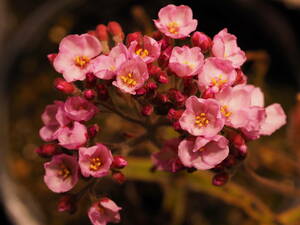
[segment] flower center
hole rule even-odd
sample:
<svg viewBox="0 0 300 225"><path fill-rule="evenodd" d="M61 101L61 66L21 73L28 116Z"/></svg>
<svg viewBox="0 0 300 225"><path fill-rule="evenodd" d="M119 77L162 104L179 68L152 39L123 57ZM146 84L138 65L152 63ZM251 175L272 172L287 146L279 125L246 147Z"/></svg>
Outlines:
<svg viewBox="0 0 300 225"><path fill-rule="evenodd" d="M219 87L225 84L226 82L227 84L227 79L222 79L223 76L221 74L217 77L213 77L211 80L212 85L215 86L219 86Z"/></svg>
<svg viewBox="0 0 300 225"><path fill-rule="evenodd" d="M88 57L84 56L76 56L74 60L75 61L75 65L81 68L81 69L85 67L87 67L85 66L89 63L90 59Z"/></svg>
<svg viewBox="0 0 300 225"><path fill-rule="evenodd" d="M135 53L137 53L135 54L141 57L142 58L144 58L149 55L149 53L147 49L143 49L142 48L138 49Z"/></svg>
<svg viewBox="0 0 300 225"><path fill-rule="evenodd" d="M194 69L195 67L196 66L188 61L184 61L183 64L187 65L190 69Z"/></svg>
<svg viewBox="0 0 300 225"><path fill-rule="evenodd" d="M220 110L223 115L228 118L229 117L230 117L232 113L228 110L228 106L224 105L225 106L221 106Z"/></svg>
<svg viewBox="0 0 300 225"><path fill-rule="evenodd" d="M137 81L133 78L133 74L132 73L128 73L126 76L122 76L120 77L124 84L128 86L128 87L132 87L136 85L137 83Z"/></svg>
<svg viewBox="0 0 300 225"><path fill-rule="evenodd" d="M58 170L57 174L60 178L61 176L63 180L67 179L71 174L70 170L63 164L62 164L58 167L60 167L59 172Z"/></svg>
<svg viewBox="0 0 300 225"><path fill-rule="evenodd" d="M90 161L90 165L89 167L91 171L95 171L99 170L100 166L102 165L101 161L99 157L93 157L95 158L91 158Z"/></svg>
<svg viewBox="0 0 300 225"><path fill-rule="evenodd" d="M195 125L196 125L201 128L201 127L205 127L209 124L209 120L207 118L206 113L199 113L195 118Z"/></svg>
<svg viewBox="0 0 300 225"><path fill-rule="evenodd" d="M179 26L177 22L171 22L166 26L168 27L168 31L173 34L177 34L179 29Z"/></svg>

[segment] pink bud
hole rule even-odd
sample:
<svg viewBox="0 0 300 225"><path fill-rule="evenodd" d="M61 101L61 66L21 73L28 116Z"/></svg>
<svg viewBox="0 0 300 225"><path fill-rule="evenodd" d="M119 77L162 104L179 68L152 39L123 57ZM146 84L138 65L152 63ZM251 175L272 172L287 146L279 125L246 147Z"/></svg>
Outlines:
<svg viewBox="0 0 300 225"><path fill-rule="evenodd" d="M126 179L124 174L123 173L118 171L119 172L114 172L112 175L113 180L114 180L120 184L124 183Z"/></svg>
<svg viewBox="0 0 300 225"><path fill-rule="evenodd" d="M184 91L183 91L186 96L189 96L196 95L196 94L198 90L197 84L196 84L192 78L185 78L184 80L183 78Z"/></svg>
<svg viewBox="0 0 300 225"><path fill-rule="evenodd" d="M154 107L150 104L148 105L143 106L141 111L142 115L147 116L149 116L153 113Z"/></svg>
<svg viewBox="0 0 300 225"><path fill-rule="evenodd" d="M183 110L176 110L172 108L169 110L169 111L167 116L170 121L174 122L178 121L183 113Z"/></svg>
<svg viewBox="0 0 300 225"><path fill-rule="evenodd" d="M191 38L192 44L200 48L203 53L204 51L204 53L210 50L212 46L212 41L210 37L209 38L206 34L196 31L198 32L194 32Z"/></svg>
<svg viewBox="0 0 300 225"><path fill-rule="evenodd" d="M156 105L164 104L170 101L169 100L169 99L167 95L165 94L163 94L157 93L154 99L153 98L153 103L158 104Z"/></svg>
<svg viewBox="0 0 300 225"><path fill-rule="evenodd" d="M207 89L202 93L201 98L207 99L210 98L214 98L214 93L211 89Z"/></svg>
<svg viewBox="0 0 300 225"><path fill-rule="evenodd" d="M145 85L147 90L154 90L158 88L157 84L154 82L151 81L149 82Z"/></svg>
<svg viewBox="0 0 300 225"><path fill-rule="evenodd" d="M140 88L136 90L136 94L137 96L141 96L145 94L146 93L146 89L143 87Z"/></svg>
<svg viewBox="0 0 300 225"><path fill-rule="evenodd" d="M56 53L51 53L53 54L48 54L47 57L50 63L54 63L53 62L57 55Z"/></svg>
<svg viewBox="0 0 300 225"><path fill-rule="evenodd" d="M166 72L162 71L157 74L157 79L156 77L157 82L161 83L162 84L167 84L169 81L168 74L167 76Z"/></svg>
<svg viewBox="0 0 300 225"><path fill-rule="evenodd" d="M69 83L62 78L56 78L54 81L54 87L58 90L66 94L73 94L75 90L75 88L73 84L74 83Z"/></svg>
<svg viewBox="0 0 300 225"><path fill-rule="evenodd" d="M100 130L100 128L98 124L95 124L91 125L88 129L88 137L90 138L94 138Z"/></svg>
<svg viewBox="0 0 300 225"><path fill-rule="evenodd" d="M174 130L179 131L183 129L181 127L179 121L177 121L172 124Z"/></svg>
<svg viewBox="0 0 300 225"><path fill-rule="evenodd" d="M76 195L70 194L65 194L64 196L59 199L57 206L57 210L60 212L67 212L71 214L73 214L76 210L77 206L76 205Z"/></svg>
<svg viewBox="0 0 300 225"><path fill-rule="evenodd" d="M212 182L212 184L216 186L221 186L225 184L225 182L226 184L229 178L228 173L224 172L222 172L217 174L213 177Z"/></svg>
<svg viewBox="0 0 300 225"><path fill-rule="evenodd" d="M126 40L126 45L129 46L132 41L137 41L138 45L140 45L142 41L142 36L141 32L133 32L135 33L131 33L127 35Z"/></svg>
<svg viewBox="0 0 300 225"><path fill-rule="evenodd" d="M113 157L113 161L111 167L112 168L117 169L121 169L127 166L128 164L128 163L124 157L122 156L118 155Z"/></svg>
<svg viewBox="0 0 300 225"><path fill-rule="evenodd" d="M96 86L97 90L97 94L99 99L104 101L108 99L109 98L109 94L107 89L105 85L101 84L99 84Z"/></svg>
<svg viewBox="0 0 300 225"><path fill-rule="evenodd" d="M246 75L242 72L243 71L239 69L235 70L237 71L237 74L236 79L233 85L244 84L248 83L247 82L247 78Z"/></svg>
<svg viewBox="0 0 300 225"><path fill-rule="evenodd" d="M148 72L150 76L154 76L158 74L160 71L161 73L161 68L153 64L149 64L147 65L148 69Z"/></svg>
<svg viewBox="0 0 300 225"><path fill-rule="evenodd" d="M49 144L44 144L36 149L35 151L39 156L47 158L48 157L52 157L53 155L60 154L61 152L61 151L60 147L56 144L52 143L47 143Z"/></svg>
<svg viewBox="0 0 300 225"><path fill-rule="evenodd" d="M87 74L86 72L86 77L85 82L86 80L86 86L89 88L91 88L95 86L97 81L97 79L95 75L93 74L95 73L89 72Z"/></svg>
<svg viewBox="0 0 300 225"><path fill-rule="evenodd" d="M83 93L84 97L88 100L91 100L95 98L96 94L95 90L92 89L88 89L84 91Z"/></svg>
<svg viewBox="0 0 300 225"><path fill-rule="evenodd" d="M108 41L109 39L108 33L107 31L107 27L103 24L99 24L96 28L96 34L99 40L102 41Z"/></svg>
<svg viewBox="0 0 300 225"><path fill-rule="evenodd" d="M124 38L124 34L121 26L118 22L112 21L110 22L109 22L107 27L108 31L112 34L114 41L118 43L123 42Z"/></svg>
<svg viewBox="0 0 300 225"><path fill-rule="evenodd" d="M160 46L161 44L161 49L162 51L166 49L170 46L171 40L170 38L166 37L162 38L159 42Z"/></svg>
<svg viewBox="0 0 300 225"><path fill-rule="evenodd" d="M174 88L170 89L169 88L168 95L169 99L177 105L182 105L184 102L186 98L185 97L180 91Z"/></svg>
<svg viewBox="0 0 300 225"><path fill-rule="evenodd" d="M163 68L167 67L169 63L169 59L171 55L173 48L173 46L170 46L168 47L163 51L158 59L159 66Z"/></svg>

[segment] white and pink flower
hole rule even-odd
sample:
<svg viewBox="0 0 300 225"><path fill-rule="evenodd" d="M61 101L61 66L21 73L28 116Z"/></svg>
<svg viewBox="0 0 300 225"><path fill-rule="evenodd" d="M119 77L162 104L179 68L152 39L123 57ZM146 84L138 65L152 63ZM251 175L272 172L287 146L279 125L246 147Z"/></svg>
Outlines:
<svg viewBox="0 0 300 225"><path fill-rule="evenodd" d="M195 31L196 27L197 27L198 21L195 19L193 19L193 13L190 7L183 5L177 6L170 4L165 7L161 9L160 10L158 15L159 19L158 20L154 20L154 22L157 28L164 34L172 38L177 39L188 37L191 32Z"/></svg>
<svg viewBox="0 0 300 225"><path fill-rule="evenodd" d="M195 75L198 73L203 65L204 61L204 57L199 47L196 47L190 48L186 46L182 46L184 47L174 47L171 54L169 61L169 67L177 76L182 77L187 77Z"/></svg>
<svg viewBox="0 0 300 225"><path fill-rule="evenodd" d="M93 177L102 177L108 175L113 159L111 152L105 145L99 143L94 146L90 147L83 147L79 148L79 164L81 171L82 175L86 177L92 176Z"/></svg>
<svg viewBox="0 0 300 225"><path fill-rule="evenodd" d="M102 47L100 43L97 38L91 35L87 34L80 35L69 35L64 38L60 43L59 47L59 51L53 62L53 65L57 72L62 73L64 78L68 82L79 80L84 80L87 72L89 72L91 63L93 59L101 53Z"/></svg>

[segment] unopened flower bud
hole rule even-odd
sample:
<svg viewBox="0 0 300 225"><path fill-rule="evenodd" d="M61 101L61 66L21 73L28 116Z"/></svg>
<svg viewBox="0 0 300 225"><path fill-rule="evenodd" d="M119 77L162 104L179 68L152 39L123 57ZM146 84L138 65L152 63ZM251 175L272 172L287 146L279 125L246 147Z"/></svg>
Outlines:
<svg viewBox="0 0 300 225"><path fill-rule="evenodd" d="M141 114L145 116L149 116L153 113L154 109L154 107L150 104L143 106L141 112Z"/></svg>
<svg viewBox="0 0 300 225"><path fill-rule="evenodd" d="M114 180L120 184L124 183L126 179L124 174L123 173L118 171L119 172L113 172L112 176L113 180Z"/></svg>
<svg viewBox="0 0 300 225"><path fill-rule="evenodd" d="M163 37L162 33L161 32L157 30L158 31L154 31L151 36L153 36L151 37L157 41L162 39Z"/></svg>
<svg viewBox="0 0 300 225"><path fill-rule="evenodd" d="M83 93L84 97L88 100L91 100L95 98L96 94L95 90L92 89L88 89L84 91Z"/></svg>
<svg viewBox="0 0 300 225"><path fill-rule="evenodd" d="M142 36L141 32L135 32L128 34L126 38L126 45L129 46L132 41L137 41L138 45L140 45L142 41Z"/></svg>
<svg viewBox="0 0 300 225"><path fill-rule="evenodd" d="M94 138L100 130L100 128L98 124L95 124L91 125L88 129L88 137L90 138Z"/></svg>
<svg viewBox="0 0 300 225"><path fill-rule="evenodd" d="M159 42L159 43L161 46L161 50L163 51L169 47L171 43L171 39L169 37L166 37L162 38Z"/></svg>
<svg viewBox="0 0 300 225"><path fill-rule="evenodd" d="M96 34L99 40L102 41L107 41L109 40L109 36L107 31L107 27L103 24L99 24L96 28Z"/></svg>
<svg viewBox="0 0 300 225"><path fill-rule="evenodd" d="M247 76L241 71L243 70L238 69L236 70L237 74L236 79L233 85L246 84L247 82Z"/></svg>
<svg viewBox="0 0 300 225"><path fill-rule="evenodd" d="M76 195L70 194L65 194L64 196L59 199L57 206L57 210L60 212L67 212L71 214L73 214L76 210L77 209L76 202Z"/></svg>
<svg viewBox="0 0 300 225"><path fill-rule="evenodd" d="M98 84L96 87L97 89L97 95L99 99L104 101L108 99L109 98L109 94L107 89L106 86L102 84Z"/></svg>
<svg viewBox="0 0 300 225"><path fill-rule="evenodd" d="M207 99L210 98L214 98L214 94L215 95L213 91L209 88L207 89L202 93L201 98Z"/></svg>
<svg viewBox="0 0 300 225"><path fill-rule="evenodd" d="M53 54L48 54L47 57L50 63L54 63L53 62L57 55L56 53L51 53Z"/></svg>
<svg viewBox="0 0 300 225"><path fill-rule="evenodd" d="M61 153L61 149L60 148L57 144L51 143L46 143L48 144L44 144L36 149L35 151L39 156L47 158L48 157L52 157L54 155L59 154Z"/></svg>
<svg viewBox="0 0 300 225"><path fill-rule="evenodd" d="M174 130L178 131L182 130L182 129L180 125L179 121L177 121L173 123L172 126Z"/></svg>
<svg viewBox="0 0 300 225"><path fill-rule="evenodd" d="M89 88L91 88L95 86L97 81L97 79L95 75L93 74L95 73L89 72L87 73L86 74L86 80L85 78L86 86Z"/></svg>
<svg viewBox="0 0 300 225"><path fill-rule="evenodd" d="M91 30L86 33L95 37L97 37L96 32L95 30Z"/></svg>
<svg viewBox="0 0 300 225"><path fill-rule="evenodd" d="M199 47L201 50L201 51L205 53L211 49L212 45L212 41L210 37L209 38L206 34L196 31L198 32L194 32L191 38L192 44L195 46Z"/></svg>
<svg viewBox="0 0 300 225"><path fill-rule="evenodd" d="M220 172L222 173L219 173L215 175L214 176L212 180L212 184L216 186L221 186L227 183L227 182L229 178L229 177L228 173L224 172Z"/></svg>
<svg viewBox="0 0 300 225"><path fill-rule="evenodd" d="M157 93L153 100L153 103L159 105L164 104L170 101L169 100L169 99L167 95L165 94Z"/></svg>
<svg viewBox="0 0 300 225"><path fill-rule="evenodd" d="M234 164L235 166L237 162L235 157L232 155L228 155L226 159L222 162L222 165L228 168L230 168L234 166Z"/></svg>
<svg viewBox="0 0 300 225"><path fill-rule="evenodd" d="M137 96L141 96L145 94L147 92L146 89L147 88L142 87L136 90L136 94Z"/></svg>
<svg viewBox="0 0 300 225"><path fill-rule="evenodd" d="M168 94L169 99L178 106L180 106L184 103L186 98L185 97L179 90L172 88L173 89L169 89Z"/></svg>
<svg viewBox="0 0 300 225"><path fill-rule="evenodd" d="M158 88L157 84L154 82L151 81L149 82L145 85L147 90L154 90Z"/></svg>
<svg viewBox="0 0 300 225"><path fill-rule="evenodd" d="M183 113L183 110L176 110L172 108L169 110L169 111L167 116L170 121L175 122L179 120Z"/></svg>
<svg viewBox="0 0 300 225"><path fill-rule="evenodd" d="M110 23L109 21L107 28L108 30L112 35L115 42L119 43L123 42L124 38L124 34L121 26L118 22L112 21Z"/></svg>
<svg viewBox="0 0 300 225"><path fill-rule="evenodd" d="M156 76L160 71L161 73L161 68L153 64L149 64L147 65L148 69L148 72L150 76Z"/></svg>
<svg viewBox="0 0 300 225"><path fill-rule="evenodd" d="M158 59L159 66L163 68L167 67L169 63L169 59L171 55L173 48L173 46L170 46L168 47L163 51Z"/></svg>
<svg viewBox="0 0 300 225"><path fill-rule="evenodd" d="M119 155L117 155L113 157L112 167L111 165L111 167L115 169L121 169L127 166L128 164L128 163L124 157Z"/></svg>
<svg viewBox="0 0 300 225"><path fill-rule="evenodd" d="M198 90L197 84L194 82L193 78L185 78L184 80L183 78L184 91L183 91L186 96L189 96L196 95L196 94Z"/></svg>
<svg viewBox="0 0 300 225"><path fill-rule="evenodd" d="M69 83L62 78L56 78L54 81L54 87L58 90L66 94L73 94L76 88L75 87L73 83Z"/></svg>
<svg viewBox="0 0 300 225"><path fill-rule="evenodd" d="M161 83L162 84L167 84L169 81L168 75L163 71L162 71L158 73L156 77L157 82Z"/></svg>

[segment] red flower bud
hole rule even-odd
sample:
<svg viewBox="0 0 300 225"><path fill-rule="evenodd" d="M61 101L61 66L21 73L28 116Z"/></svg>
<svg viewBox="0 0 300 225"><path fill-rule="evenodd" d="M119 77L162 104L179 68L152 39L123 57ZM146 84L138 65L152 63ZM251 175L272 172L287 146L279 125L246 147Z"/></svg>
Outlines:
<svg viewBox="0 0 300 225"><path fill-rule="evenodd" d="M137 41L138 45L141 45L142 40L142 36L141 32L133 32L135 33L131 33L127 35L126 40L126 45L129 46L132 41Z"/></svg>
<svg viewBox="0 0 300 225"><path fill-rule="evenodd" d="M126 179L124 174L123 173L118 171L119 172L113 172L112 176L113 180L114 180L120 184L124 183Z"/></svg>
<svg viewBox="0 0 300 225"><path fill-rule="evenodd" d="M95 30L91 30L86 33L95 37L97 37L96 32Z"/></svg>
<svg viewBox="0 0 300 225"><path fill-rule="evenodd" d="M232 155L228 155L228 156L221 164L226 167L229 168L234 167L232 166L236 165L237 162L235 157Z"/></svg>
<svg viewBox="0 0 300 225"><path fill-rule="evenodd" d="M145 94L147 92L146 89L147 88L142 87L136 90L136 94L137 96L141 96Z"/></svg>
<svg viewBox="0 0 300 225"><path fill-rule="evenodd" d="M247 76L241 71L243 70L237 69L236 72L237 72L237 76L235 81L233 85L244 84L248 83L247 82Z"/></svg>
<svg viewBox="0 0 300 225"><path fill-rule="evenodd" d="M112 21L110 22L109 22L107 27L108 31L112 34L114 41L118 43L123 42L124 38L124 34L122 28L118 22Z"/></svg>
<svg viewBox="0 0 300 225"><path fill-rule="evenodd" d="M91 88L95 86L97 81L97 79L95 75L93 74L95 73L89 72L87 74L86 72L86 77L85 82L86 80L86 86L89 88Z"/></svg>
<svg viewBox="0 0 300 225"><path fill-rule="evenodd" d="M158 105L167 103L168 101L169 103L169 99L167 95L165 94L163 94L157 93L153 100L153 103Z"/></svg>
<svg viewBox="0 0 300 225"><path fill-rule="evenodd" d="M153 113L154 107L153 106L149 104L150 105L146 105L142 107L141 114L145 116L149 116Z"/></svg>
<svg viewBox="0 0 300 225"><path fill-rule="evenodd" d="M158 88L157 84L154 82L151 81L149 82L145 85L147 90L154 90Z"/></svg>
<svg viewBox="0 0 300 225"><path fill-rule="evenodd" d="M148 72L150 76L154 76L158 74L160 71L161 73L161 68L157 66L152 64L148 64L147 66L148 68Z"/></svg>
<svg viewBox="0 0 300 225"><path fill-rule="evenodd" d="M107 89L105 85L101 84L99 84L96 86L97 90L97 94L99 99L104 101L108 99L109 98L109 94Z"/></svg>
<svg viewBox="0 0 300 225"><path fill-rule="evenodd" d="M103 24L99 24L96 28L96 34L99 40L102 41L107 41L109 40L109 36L107 31L107 27Z"/></svg>
<svg viewBox="0 0 300 225"><path fill-rule="evenodd" d="M169 81L168 74L167 76L166 72L162 71L158 73L156 77L157 82L164 84L168 83Z"/></svg>
<svg viewBox="0 0 300 225"><path fill-rule="evenodd" d="M228 173L224 172L220 172L222 173L219 173L215 175L214 176L212 180L212 184L216 186L221 186L227 183L227 182L229 178L229 177Z"/></svg>
<svg viewBox="0 0 300 225"><path fill-rule="evenodd" d="M54 87L58 90L66 94L73 94L75 90L75 85L74 87L73 83L69 83L62 78L56 78L54 81Z"/></svg>
<svg viewBox="0 0 300 225"><path fill-rule="evenodd" d="M117 169L121 169L127 166L128 164L128 163L124 157L122 156L116 155L118 156L114 156L113 159L112 165L111 168Z"/></svg>
<svg viewBox="0 0 300 225"><path fill-rule="evenodd" d="M65 194L64 196L59 199L57 206L57 210L60 212L67 212L71 214L73 214L76 210L77 209L76 202L76 195L70 194Z"/></svg>
<svg viewBox="0 0 300 225"><path fill-rule="evenodd" d="M172 108L169 110L169 111L167 116L170 121L175 122L179 120L183 113L183 110L176 110Z"/></svg>
<svg viewBox="0 0 300 225"><path fill-rule="evenodd" d="M167 37L162 38L159 42L159 43L161 46L161 50L163 51L168 48L171 44L171 39Z"/></svg>
<svg viewBox="0 0 300 225"><path fill-rule="evenodd" d="M168 47L163 51L158 59L159 66L163 68L167 67L169 63L169 59L171 55L173 48L173 46L170 46Z"/></svg>
<svg viewBox="0 0 300 225"><path fill-rule="evenodd" d="M46 157L44 158L51 157L54 155L62 153L61 152L61 151L60 147L56 144L52 143L47 143L49 144L44 144L36 149L35 152L41 157Z"/></svg>
<svg viewBox="0 0 300 225"><path fill-rule="evenodd" d="M207 89L202 93L201 98L207 99L210 98L214 98L214 93L211 89Z"/></svg>
<svg viewBox="0 0 300 225"><path fill-rule="evenodd" d="M181 127L179 121L177 121L172 124L174 130L179 131L183 129Z"/></svg>
<svg viewBox="0 0 300 225"><path fill-rule="evenodd" d="M83 93L84 97L88 100L91 100L95 98L96 94L95 90L92 89L88 89L84 91Z"/></svg>
<svg viewBox="0 0 300 225"><path fill-rule="evenodd" d="M53 62L57 55L56 53L51 53L53 54L48 54L47 57L50 63L54 63Z"/></svg>
<svg viewBox="0 0 300 225"><path fill-rule="evenodd" d="M186 98L185 97L179 90L172 88L173 89L169 89L168 94L169 99L174 103L179 106L183 104L184 103Z"/></svg>
<svg viewBox="0 0 300 225"><path fill-rule="evenodd" d="M210 37L209 38L206 34L196 31L198 32L194 32L191 38L192 44L200 48L203 53L204 51L204 53L210 50L212 46L212 41Z"/></svg>
<svg viewBox="0 0 300 225"><path fill-rule="evenodd" d="M88 137L90 138L94 138L100 130L100 128L98 124L95 124L91 125L88 129Z"/></svg>
<svg viewBox="0 0 300 225"><path fill-rule="evenodd" d="M163 36L161 32L159 31L154 31L151 36L153 36L151 37L157 41L163 38Z"/></svg>
<svg viewBox="0 0 300 225"><path fill-rule="evenodd" d="M192 78L185 78L184 80L183 78L184 91L183 91L186 96L189 96L196 95L197 91L198 91L198 87L197 85Z"/></svg>

